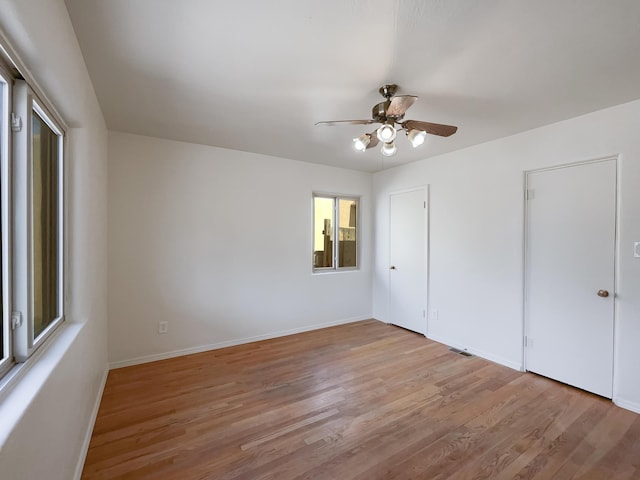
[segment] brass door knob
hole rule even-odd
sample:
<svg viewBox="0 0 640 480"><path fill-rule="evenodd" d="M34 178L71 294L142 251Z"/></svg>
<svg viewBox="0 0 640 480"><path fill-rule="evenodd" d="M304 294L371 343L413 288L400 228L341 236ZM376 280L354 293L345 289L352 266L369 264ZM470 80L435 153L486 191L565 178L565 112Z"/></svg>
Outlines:
<svg viewBox="0 0 640 480"><path fill-rule="evenodd" d="M597 293L597 295L604 298L609 296L609 292L606 290L599 290Z"/></svg>

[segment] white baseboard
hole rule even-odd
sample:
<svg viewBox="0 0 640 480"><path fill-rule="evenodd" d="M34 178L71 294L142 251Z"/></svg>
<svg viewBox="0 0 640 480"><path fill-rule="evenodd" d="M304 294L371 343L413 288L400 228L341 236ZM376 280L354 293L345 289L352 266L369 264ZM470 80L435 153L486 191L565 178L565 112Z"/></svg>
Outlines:
<svg viewBox="0 0 640 480"><path fill-rule="evenodd" d="M197 353L248 343L280 337L319 329L371 319L373 317L369 316L354 317L331 322L307 326L286 330L255 336L204 345L138 357L130 359L112 362L108 365L110 369L114 369L182 356Z"/></svg>
<svg viewBox="0 0 640 480"><path fill-rule="evenodd" d="M640 414L640 403L630 401L623 399L619 397L614 397L613 401L615 405L619 406L620 407L631 411L635 413Z"/></svg>
<svg viewBox="0 0 640 480"><path fill-rule="evenodd" d="M74 480L80 480L82 473L94 427L104 390L106 383L109 370L108 365L105 368L94 404L94 405L85 434L79 459L75 471Z"/></svg>
<svg viewBox="0 0 640 480"><path fill-rule="evenodd" d="M502 357L460 344L452 340L434 335L426 335L429 339L460 350L466 351L472 354L498 364L520 371L524 371L522 363L509 360Z"/></svg>

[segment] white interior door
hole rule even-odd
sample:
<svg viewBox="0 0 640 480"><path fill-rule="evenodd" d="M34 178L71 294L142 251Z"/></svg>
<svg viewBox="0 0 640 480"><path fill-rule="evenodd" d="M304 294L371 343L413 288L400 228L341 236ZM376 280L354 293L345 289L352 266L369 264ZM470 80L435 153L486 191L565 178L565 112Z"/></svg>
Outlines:
<svg viewBox="0 0 640 480"><path fill-rule="evenodd" d="M613 369L615 260L616 177L616 160L597 162L527 173L527 247L526 270L526 335L525 362L528 370L606 397L612 398Z"/></svg>
<svg viewBox="0 0 640 480"><path fill-rule="evenodd" d="M390 323L400 326L419 333L426 334L426 320L425 316L427 291L426 286L427 271L426 254L426 198L424 189L402 193L392 194L390 198L390 228L389 303Z"/></svg>

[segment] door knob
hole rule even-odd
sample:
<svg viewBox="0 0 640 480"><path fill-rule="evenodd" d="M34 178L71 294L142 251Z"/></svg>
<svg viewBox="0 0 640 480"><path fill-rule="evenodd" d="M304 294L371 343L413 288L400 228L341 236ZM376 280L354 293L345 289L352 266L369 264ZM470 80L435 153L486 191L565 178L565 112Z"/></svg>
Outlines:
<svg viewBox="0 0 640 480"><path fill-rule="evenodd" d="M390 265L390 270L395 270L396 268L396 267L392 265L391 267Z"/></svg>
<svg viewBox="0 0 640 480"><path fill-rule="evenodd" d="M609 296L609 292L606 290L599 290L597 293L597 295L604 298Z"/></svg>

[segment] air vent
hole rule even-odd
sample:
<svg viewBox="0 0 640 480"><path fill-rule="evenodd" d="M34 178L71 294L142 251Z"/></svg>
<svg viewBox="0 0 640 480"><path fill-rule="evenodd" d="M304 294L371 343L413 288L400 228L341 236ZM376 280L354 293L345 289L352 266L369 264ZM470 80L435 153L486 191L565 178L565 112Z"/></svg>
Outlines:
<svg viewBox="0 0 640 480"><path fill-rule="evenodd" d="M453 352L462 356L469 357L471 357L474 356L470 353L466 351L461 350L451 347L449 347L449 350Z"/></svg>

